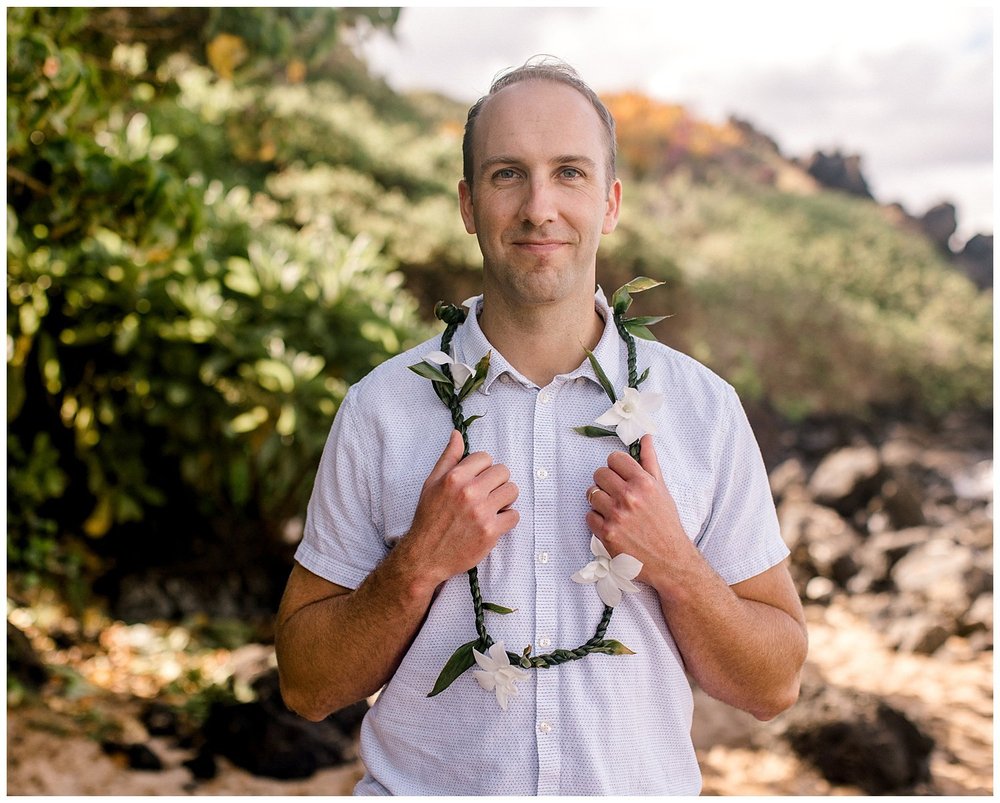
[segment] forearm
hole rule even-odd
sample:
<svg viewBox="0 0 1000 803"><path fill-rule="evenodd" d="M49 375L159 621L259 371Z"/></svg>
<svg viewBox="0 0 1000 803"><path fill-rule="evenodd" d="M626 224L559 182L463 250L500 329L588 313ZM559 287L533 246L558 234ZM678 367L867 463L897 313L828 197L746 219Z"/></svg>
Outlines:
<svg viewBox="0 0 1000 803"><path fill-rule="evenodd" d="M783 566L730 588L692 545L690 557L675 566L669 580L658 588L663 613L688 670L700 686L712 696L762 719L770 719L793 704L798 695L800 671L807 652L807 638L804 622L782 609L752 598L756 589L766 584L769 597L776 582L781 585L785 571Z"/></svg>
<svg viewBox="0 0 1000 803"><path fill-rule="evenodd" d="M327 597L295 609L284 617L280 610L276 635L276 649L283 697L290 708L308 719L318 720L343 707L373 694L391 678L421 626L433 598L434 584L421 578L398 546L355 590Z"/></svg>

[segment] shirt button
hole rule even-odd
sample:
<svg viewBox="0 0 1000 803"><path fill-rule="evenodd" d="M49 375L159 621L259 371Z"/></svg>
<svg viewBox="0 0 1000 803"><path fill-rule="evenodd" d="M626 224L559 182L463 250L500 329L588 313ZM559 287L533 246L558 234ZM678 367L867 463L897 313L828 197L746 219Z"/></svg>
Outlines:
<svg viewBox="0 0 1000 803"><path fill-rule="evenodd" d="M545 405L550 403L552 399L552 395L546 392L541 394L539 399L541 404Z"/></svg>
<svg viewBox="0 0 1000 803"><path fill-rule="evenodd" d="M544 551L539 553L537 558L539 563L546 564L549 560L549 553Z"/></svg>
<svg viewBox="0 0 1000 803"><path fill-rule="evenodd" d="M536 472L536 476L540 479L545 479L548 475L547 469L543 468L539 468Z"/></svg>
<svg viewBox="0 0 1000 803"><path fill-rule="evenodd" d="M538 643L540 647L549 647L551 643L551 639L544 637L540 639Z"/></svg>
<svg viewBox="0 0 1000 803"><path fill-rule="evenodd" d="M539 724L538 728L541 733L546 734L550 733L554 727L549 723L544 721Z"/></svg>

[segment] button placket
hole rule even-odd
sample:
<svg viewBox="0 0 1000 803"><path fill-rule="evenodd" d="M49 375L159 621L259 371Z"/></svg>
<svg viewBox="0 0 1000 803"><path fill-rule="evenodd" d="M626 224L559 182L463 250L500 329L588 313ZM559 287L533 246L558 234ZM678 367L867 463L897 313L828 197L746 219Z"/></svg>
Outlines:
<svg viewBox="0 0 1000 803"><path fill-rule="evenodd" d="M556 486L560 469L555 452L555 402L558 385L554 383L539 391L535 401L533 429L534 467L533 477L535 534L535 644L537 652L549 652L556 629L556 607L555 588L557 579L553 573L557 555L557 533ZM558 794L560 767L560 747L554 719L558 698L558 672L536 669L536 737L538 760L538 795Z"/></svg>

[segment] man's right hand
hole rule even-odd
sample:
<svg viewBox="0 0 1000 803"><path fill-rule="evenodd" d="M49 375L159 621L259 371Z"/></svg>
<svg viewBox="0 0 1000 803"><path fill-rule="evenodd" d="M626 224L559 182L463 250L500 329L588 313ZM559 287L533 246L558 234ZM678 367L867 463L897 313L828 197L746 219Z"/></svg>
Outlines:
<svg viewBox="0 0 1000 803"><path fill-rule="evenodd" d="M463 459L463 444L461 434L453 429L447 446L424 483L410 530L397 546L405 549L420 566L426 567L427 577L436 585L475 566L486 556L501 537L515 527L520 515L509 507L517 500L518 488L510 479L510 472L503 464L495 464L486 452L473 452Z"/></svg>
<svg viewBox="0 0 1000 803"><path fill-rule="evenodd" d="M372 573L354 590L336 585L295 564L278 613L276 644L283 696L289 708L316 722L339 708L373 694L393 676L423 622L437 587L444 581L477 565L504 534L517 525L518 512L508 509L519 495L506 467L494 464L490 456L479 451L464 458L461 434L453 430L447 446L424 483L411 528Z"/></svg>

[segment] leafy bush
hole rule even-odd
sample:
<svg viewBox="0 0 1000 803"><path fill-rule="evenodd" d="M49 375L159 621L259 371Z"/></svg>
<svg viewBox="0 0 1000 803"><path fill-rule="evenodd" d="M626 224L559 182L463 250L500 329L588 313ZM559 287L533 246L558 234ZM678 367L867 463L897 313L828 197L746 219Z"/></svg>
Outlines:
<svg viewBox="0 0 1000 803"><path fill-rule="evenodd" d="M344 235L326 219L291 225L275 218L280 206L264 194L227 183L226 166L240 161L196 109L173 103L181 90L173 78L204 69L182 60L150 83L131 79L149 71L145 49L113 48L91 30L94 20L82 9L47 12L22 9L8 11L9 136L8 277L8 557L11 567L65 575L64 546L75 531L97 539L121 524L136 523L183 541L194 530L238 530L245 521L274 534L303 509L329 425L348 384L426 331L380 243L369 235ZM194 153L226 155L216 166L222 175L183 171L188 144ZM199 35L214 43L227 20L212 13ZM244 20L240 41L252 41ZM274 22L266 12L256 23Z"/></svg>
<svg viewBox="0 0 1000 803"><path fill-rule="evenodd" d="M665 186L674 206L673 214L661 216L663 237L681 272L683 306L674 309L678 316L660 328L675 327L691 352L734 382L746 397L767 400L794 419L812 413L864 413L876 405L938 415L963 404L987 408L992 404L992 300L944 262L926 239L890 226L873 203L829 191L805 197L734 180L696 185L678 176Z"/></svg>

